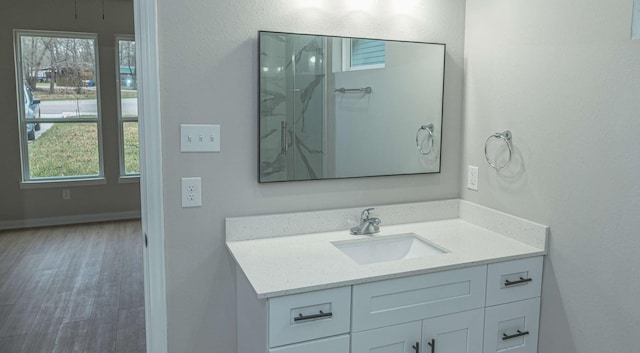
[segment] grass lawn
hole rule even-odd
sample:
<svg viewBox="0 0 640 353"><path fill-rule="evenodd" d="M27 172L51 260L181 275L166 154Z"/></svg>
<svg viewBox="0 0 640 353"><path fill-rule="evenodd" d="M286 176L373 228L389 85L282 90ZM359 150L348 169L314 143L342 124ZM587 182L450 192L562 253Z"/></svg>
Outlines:
<svg viewBox="0 0 640 353"><path fill-rule="evenodd" d="M28 147L31 178L95 175L99 174L99 163L97 133L97 125L93 123L57 123L35 140L30 142ZM137 124L125 124L125 162L127 172L134 173L139 171L139 152L137 134Z"/></svg>
<svg viewBox="0 0 640 353"><path fill-rule="evenodd" d="M125 168L126 174L136 174L140 172L139 149L138 122L125 122L123 131L124 137L124 146Z"/></svg>

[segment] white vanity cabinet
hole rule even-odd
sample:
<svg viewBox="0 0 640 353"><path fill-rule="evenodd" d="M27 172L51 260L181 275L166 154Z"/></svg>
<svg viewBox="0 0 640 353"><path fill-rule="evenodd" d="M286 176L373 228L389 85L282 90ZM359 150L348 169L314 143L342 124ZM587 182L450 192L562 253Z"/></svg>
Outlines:
<svg viewBox="0 0 640 353"><path fill-rule="evenodd" d="M433 352L444 353L482 353L484 316L484 308L447 315L426 320L422 322L422 346L420 353L429 353Z"/></svg>
<svg viewBox="0 0 640 353"><path fill-rule="evenodd" d="M487 308L485 315L485 322L484 353L495 353L508 351L510 353L537 353L538 329L539 323L540 297L531 299Z"/></svg>
<svg viewBox="0 0 640 353"><path fill-rule="evenodd" d="M536 353L537 349L543 257L547 254L549 227L462 200L445 200L405 204L377 206L376 213L386 225L373 237L354 236L345 231L344 221L361 214L362 209L345 209L227 218L225 226L227 246L237 265L237 353ZM425 251L423 245L440 251Z"/></svg>
<svg viewBox="0 0 640 353"><path fill-rule="evenodd" d="M341 353L349 353L349 348L350 342L349 335L341 335L339 336L315 340L273 348L268 350L269 353L334 353L332 352Z"/></svg>
<svg viewBox="0 0 640 353"><path fill-rule="evenodd" d="M361 284L353 286L352 325L352 331L356 332L439 316L485 306L486 278L486 265L446 271Z"/></svg>
<svg viewBox="0 0 640 353"><path fill-rule="evenodd" d="M360 332L352 333L351 338L352 339L351 352L356 353L382 352L387 353L415 353L416 345L421 341L421 321L413 322Z"/></svg>
<svg viewBox="0 0 640 353"><path fill-rule="evenodd" d="M442 316L429 319L360 332L352 333L352 345L351 353L369 353L374 352L397 353L428 353L432 352L445 353L482 353L484 310L483 308Z"/></svg>
<svg viewBox="0 0 640 353"><path fill-rule="evenodd" d="M387 353L425 353L429 352L448 353L482 353L482 348L487 267L484 265L376 282L353 286L352 345L351 353L367 353L380 351Z"/></svg>
<svg viewBox="0 0 640 353"><path fill-rule="evenodd" d="M485 313L484 353L494 353L507 351L511 353L533 353L537 352L542 274L543 256L496 263L488 265L487 288L487 307Z"/></svg>
<svg viewBox="0 0 640 353"><path fill-rule="evenodd" d="M350 338L349 333L351 325L351 287L347 286L276 297L267 299L258 299L252 287L239 269L237 275L237 306L238 352L247 353L350 353Z"/></svg>
<svg viewBox="0 0 640 353"><path fill-rule="evenodd" d="M349 286L273 298L268 301L268 308L269 346L274 347L347 333L350 331L350 316L351 292Z"/></svg>
<svg viewBox="0 0 640 353"><path fill-rule="evenodd" d="M390 279L264 299L258 299L247 279L238 270L238 352L275 353L382 353L495 353L507 351L511 353L536 353L537 347L542 267L542 256Z"/></svg>

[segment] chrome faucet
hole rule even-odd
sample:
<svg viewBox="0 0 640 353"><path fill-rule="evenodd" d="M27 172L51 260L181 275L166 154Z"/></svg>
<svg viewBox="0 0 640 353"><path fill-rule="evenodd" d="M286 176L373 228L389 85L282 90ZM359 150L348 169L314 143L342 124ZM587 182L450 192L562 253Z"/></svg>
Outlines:
<svg viewBox="0 0 640 353"><path fill-rule="evenodd" d="M374 217L370 217L370 212L375 208L368 208L361 212L361 220L360 224L350 229L350 233L353 235L369 235L380 232L379 225L382 221L378 218Z"/></svg>

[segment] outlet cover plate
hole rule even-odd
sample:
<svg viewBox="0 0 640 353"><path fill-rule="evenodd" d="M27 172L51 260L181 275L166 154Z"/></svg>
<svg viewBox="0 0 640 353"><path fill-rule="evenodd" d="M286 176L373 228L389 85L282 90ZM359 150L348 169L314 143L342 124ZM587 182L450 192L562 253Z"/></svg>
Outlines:
<svg viewBox="0 0 640 353"><path fill-rule="evenodd" d="M201 189L201 177L190 177L181 179L182 205L183 208L194 207L198 207L202 206Z"/></svg>
<svg viewBox="0 0 640 353"><path fill-rule="evenodd" d="M477 166L473 166L469 165L468 168L467 187L468 189L477 191L478 189L478 178L479 170Z"/></svg>

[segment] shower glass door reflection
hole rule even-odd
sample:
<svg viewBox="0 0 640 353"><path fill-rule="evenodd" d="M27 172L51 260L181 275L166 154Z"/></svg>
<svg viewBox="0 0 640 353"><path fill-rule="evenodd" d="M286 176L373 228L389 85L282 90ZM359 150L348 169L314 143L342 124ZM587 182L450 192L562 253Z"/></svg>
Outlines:
<svg viewBox="0 0 640 353"><path fill-rule="evenodd" d="M326 118L320 119L312 119L308 117L325 116L326 82L325 38L318 36L304 36L262 32L260 52L260 97L261 101L260 122L261 165L260 181L301 180L322 178L324 171Z"/></svg>

